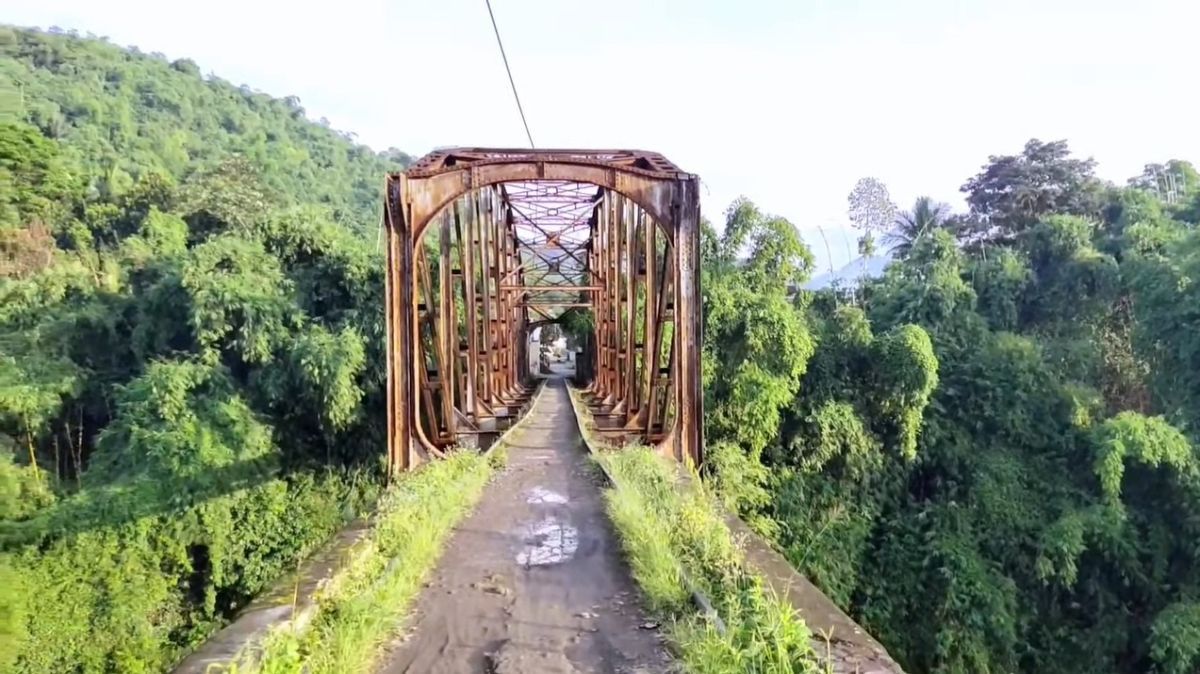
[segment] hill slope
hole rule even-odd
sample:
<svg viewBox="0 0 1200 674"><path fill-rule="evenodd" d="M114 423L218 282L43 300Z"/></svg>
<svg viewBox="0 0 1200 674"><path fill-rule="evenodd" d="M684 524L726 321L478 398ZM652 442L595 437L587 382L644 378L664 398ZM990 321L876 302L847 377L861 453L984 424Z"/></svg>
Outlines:
<svg viewBox="0 0 1200 674"><path fill-rule="evenodd" d="M375 229L383 173L408 164L409 157L396 149L377 154L347 135L308 120L296 97L275 98L245 86L239 87L213 76L203 78L199 67L187 58L168 62L164 57L121 48L103 41L0 26L0 92L15 92L0 110L38 127L46 137L60 141L66 158L91 176L88 188L93 196L116 197L129 190L140 175L154 171L181 180L199 169L208 168L234 154L244 156L261 174L264 184L286 203L321 203L332 208L335 219L362 232Z"/></svg>

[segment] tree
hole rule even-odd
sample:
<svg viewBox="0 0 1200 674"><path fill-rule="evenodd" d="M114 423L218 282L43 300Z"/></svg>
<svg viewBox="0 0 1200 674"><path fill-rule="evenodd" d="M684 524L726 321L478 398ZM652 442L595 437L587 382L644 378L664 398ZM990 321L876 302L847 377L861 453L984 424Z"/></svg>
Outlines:
<svg viewBox="0 0 1200 674"><path fill-rule="evenodd" d="M391 147L379 153L382 158L390 162L392 162L402 167L407 167L412 164L414 160L412 156L394 147Z"/></svg>
<svg viewBox="0 0 1200 674"><path fill-rule="evenodd" d="M42 136L37 128L5 121L0 123L0 233L32 224L44 224L60 217L64 199L71 190L70 177L59 156L59 146Z"/></svg>
<svg viewBox="0 0 1200 674"><path fill-rule="evenodd" d="M848 214L853 226L863 232L860 242L860 253L867 257L874 253L873 239L876 233L882 232L892 225L896 218L896 207L892 201L887 187L876 178L868 177L859 180L848 196L849 207Z"/></svg>
<svg viewBox="0 0 1200 674"><path fill-rule="evenodd" d="M274 205L275 200L263 186L259 172L244 158L237 157L224 161L214 168L194 173L183 185L180 209L186 214L194 238L203 238L232 229L246 231Z"/></svg>
<svg viewBox="0 0 1200 674"><path fill-rule="evenodd" d="M727 209L725 231L718 241L710 225L702 229L704 339L702 361L706 405L705 428L711 446L721 445L715 451L727 501L733 503L755 499L763 473L746 468L757 464L759 455L777 434L782 412L794 396L815 344L802 315L788 299L789 292L808 277L813 257L788 220L764 214L750 201L741 197ZM747 484L734 479L735 474L751 481Z"/></svg>
<svg viewBox="0 0 1200 674"><path fill-rule="evenodd" d="M917 198L911 210L900 214L894 221L892 230L882 239L896 258L903 258L907 256L916 242L935 229L945 228L949 209L947 204L934 201L931 197L923 196Z"/></svg>
<svg viewBox="0 0 1200 674"><path fill-rule="evenodd" d="M1021 154L991 156L980 172L962 186L972 213L978 218L973 229L962 231L960 235L969 241L984 240L1000 243L1009 243L1042 217L1052 213L1091 216L1097 215L1101 205L1102 185L1094 176L1095 160L1072 158L1066 140L1046 142L1033 139L1027 142Z"/></svg>
<svg viewBox="0 0 1200 674"><path fill-rule="evenodd" d="M1184 203L1189 197L1200 193L1200 173L1189 161L1173 159L1163 164L1146 164L1142 173L1127 180L1130 186L1153 192L1161 201L1169 205Z"/></svg>
<svg viewBox="0 0 1200 674"><path fill-rule="evenodd" d="M883 231L892 224L895 219L896 208L891 199L887 187L876 178L868 177L859 180L848 196L850 220L855 227L865 232L876 232Z"/></svg>
<svg viewBox="0 0 1200 674"><path fill-rule="evenodd" d="M848 196L849 207L848 214L853 226L863 232L858 241L858 250L861 260L861 271L860 286L865 282L867 259L874 256L876 251L875 238L877 233L884 232L895 221L897 208L891 200L888 190L882 182L872 177L859 179Z"/></svg>
<svg viewBox="0 0 1200 674"><path fill-rule="evenodd" d="M814 259L796 229L789 221L781 217L765 215L750 201L742 196L726 209L726 220L724 232L714 250L712 261L717 267L725 271L739 268L748 284L754 289L781 288L786 289L800 285L810 277ZM715 236L715 232L710 232L708 236ZM707 249L713 246L704 244Z"/></svg>

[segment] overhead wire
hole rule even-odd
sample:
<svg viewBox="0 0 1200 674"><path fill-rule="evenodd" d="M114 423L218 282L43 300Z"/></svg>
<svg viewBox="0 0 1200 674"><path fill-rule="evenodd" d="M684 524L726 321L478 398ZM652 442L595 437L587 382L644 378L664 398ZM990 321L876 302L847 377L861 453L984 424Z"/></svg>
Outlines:
<svg viewBox="0 0 1200 674"><path fill-rule="evenodd" d="M485 0L491 21L510 83L516 104L531 148L536 148L533 140L519 96L507 57L490 2L490 0Z"/></svg>

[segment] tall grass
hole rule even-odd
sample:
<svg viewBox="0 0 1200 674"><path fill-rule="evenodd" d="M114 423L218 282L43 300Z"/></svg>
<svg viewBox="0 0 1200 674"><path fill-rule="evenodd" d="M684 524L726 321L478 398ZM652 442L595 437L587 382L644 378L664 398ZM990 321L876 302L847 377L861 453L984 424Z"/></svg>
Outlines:
<svg viewBox="0 0 1200 674"><path fill-rule="evenodd" d="M812 648L810 632L791 606L770 593L757 575L750 571L712 499L697 480L683 481L669 462L644 447L603 453L597 459L614 479L615 486L605 492L606 508L617 529L635 580L639 583L652 610L666 618L668 633L688 670L700 674L814 674L821 671ZM700 613L692 604L689 583L711 600L720 623Z"/></svg>
<svg viewBox="0 0 1200 674"><path fill-rule="evenodd" d="M493 470L503 462L503 452L486 457L472 452L460 452L404 477L384 494L368 535L354 550L346 567L334 577L318 601L319 611L311 627L302 634L284 630L273 633L263 645L261 655L248 671L244 666L239 674L254 672L261 674L347 674L371 671L384 642L397 633L423 580L436 563L444 543L455 524L476 504Z"/></svg>

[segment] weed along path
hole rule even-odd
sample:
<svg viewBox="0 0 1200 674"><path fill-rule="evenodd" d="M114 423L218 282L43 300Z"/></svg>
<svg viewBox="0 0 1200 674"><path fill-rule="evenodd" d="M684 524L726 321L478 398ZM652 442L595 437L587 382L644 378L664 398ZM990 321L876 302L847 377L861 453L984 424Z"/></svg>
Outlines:
<svg viewBox="0 0 1200 674"><path fill-rule="evenodd" d="M583 449L567 392L561 379L551 379L520 429L515 430L507 445L508 466L487 489L474 513L453 532L441 561L418 600L406 635L389 646L378 671L384 674L655 674L671 671L670 659L655 624L643 614L636 586L622 560L619 543L606 516L597 479Z"/></svg>

